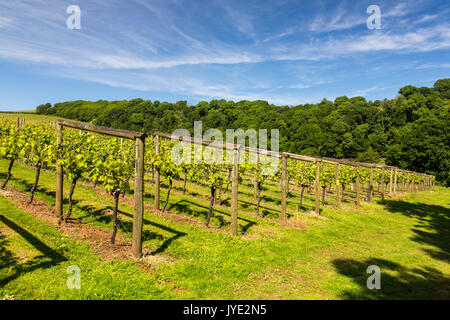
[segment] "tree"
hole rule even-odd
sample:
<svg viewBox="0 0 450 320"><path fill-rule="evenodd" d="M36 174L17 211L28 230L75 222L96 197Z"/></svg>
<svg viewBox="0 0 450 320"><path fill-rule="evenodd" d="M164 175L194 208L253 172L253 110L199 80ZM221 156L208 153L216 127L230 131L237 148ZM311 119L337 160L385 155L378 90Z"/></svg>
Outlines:
<svg viewBox="0 0 450 320"><path fill-rule="evenodd" d="M43 104L36 107L36 113L39 114L50 114L53 110L51 109L52 105L49 103L45 103L47 104Z"/></svg>
<svg viewBox="0 0 450 320"><path fill-rule="evenodd" d="M369 147L367 150L359 153L358 154L355 160L359 162L374 163L375 163L379 162L379 158L380 158L379 154L375 151L374 151L372 147Z"/></svg>

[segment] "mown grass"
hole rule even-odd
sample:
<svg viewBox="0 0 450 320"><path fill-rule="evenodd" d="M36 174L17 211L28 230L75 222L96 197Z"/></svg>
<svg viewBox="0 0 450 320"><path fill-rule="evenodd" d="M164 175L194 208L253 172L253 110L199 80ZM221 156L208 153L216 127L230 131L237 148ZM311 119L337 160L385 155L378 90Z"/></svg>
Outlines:
<svg viewBox="0 0 450 320"><path fill-rule="evenodd" d="M17 118L23 119L27 122L52 122L56 120L56 119L60 119L60 117L58 117L50 115L44 115L36 114L33 110L31 111L1 111L0 114L0 118L3 118L15 121L17 120Z"/></svg>
<svg viewBox="0 0 450 320"><path fill-rule="evenodd" d="M323 218L300 215L294 217L308 229L283 228L276 221L256 219L252 208L239 207L241 237L233 237L227 233L229 220L227 207L222 207L217 210L212 224L224 231L213 231L191 224L179 223L147 210L144 216L144 247L152 267L145 272L134 262L101 262L87 243L72 240L48 223L43 222L16 208L4 198L0 198L1 263L0 274L0 297L11 295L20 299L270 299L450 299L449 235L450 190L437 187L432 190L374 203L363 203L361 208L335 209L330 206L322 210ZM74 197L76 201L74 216L89 226L110 230L112 224L106 208L112 204L111 198L85 184L77 187ZM187 196L176 190L171 198L169 210L180 215L186 215L195 221L204 221L207 201L207 190L190 183ZM28 191L34 179L34 170L18 163L14 168L10 188ZM53 171L45 171L36 197L50 204L54 203L55 177ZM69 290L66 286L68 265L80 265L82 276L81 290ZM131 230L132 207L123 201L120 207L121 235L127 239ZM373 264L381 267L381 290L370 290L366 288L367 267ZM146 200L149 204L153 202L151 185L147 180L145 189L149 191ZM0 173L5 173L7 163L0 160ZM69 187L66 181L65 193Z"/></svg>

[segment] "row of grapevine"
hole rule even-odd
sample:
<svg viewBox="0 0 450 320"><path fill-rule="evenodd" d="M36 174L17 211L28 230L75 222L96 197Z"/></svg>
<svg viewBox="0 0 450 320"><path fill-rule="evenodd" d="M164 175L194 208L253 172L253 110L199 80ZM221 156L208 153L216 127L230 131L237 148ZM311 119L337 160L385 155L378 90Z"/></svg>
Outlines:
<svg viewBox="0 0 450 320"><path fill-rule="evenodd" d="M114 243L117 230L117 217L119 197L130 189L130 181L133 177L134 159L133 160L134 147L132 143L114 138L67 128L64 133L64 139L60 163L64 168L64 172L71 183L69 194L68 210L63 220L67 221L71 216L73 204L72 198L77 182L82 179L90 181L102 186L106 192L110 193L114 197L113 220L113 231L110 243ZM53 169L56 163L56 137L55 128L43 123L26 123L18 127L14 122L3 119L0 123L0 158L10 161L5 180L2 184L2 188L5 188L11 176L11 171L15 161L20 160L34 167L36 171L35 181L30 191L29 205L33 202L34 195L38 187L41 169Z"/></svg>
<svg viewBox="0 0 450 320"><path fill-rule="evenodd" d="M240 154L248 160L238 166L238 178L241 182L244 176L253 176L256 205L256 214L259 218L263 186L280 180L282 188L282 217L285 212L286 195L292 182L299 190L297 211L301 210L305 189L315 185L316 212L320 204L324 205L326 194L334 190L337 204L342 200L349 187L356 189L357 203L359 205L359 194L363 186L368 183L366 199L371 200L374 192L374 182L381 186L383 197L388 185L390 192L401 184L404 191L416 191L421 186L434 184L434 177L417 173L395 169L395 177L392 170L387 175L384 169L360 167L318 160L304 161L289 157L280 161L278 170L273 170L268 161L270 156L259 154L257 164L249 164L250 151ZM70 219L73 205L72 197L78 181L87 180L102 187L113 196L114 201L113 216L113 233L110 240L113 244L117 230L117 217L119 197L130 189L130 182L133 178L135 161L134 157L135 145L130 141L69 128L65 128L59 164L64 168L64 173L71 183L68 210L64 219ZM183 194L186 190L186 180L209 187L210 193L210 204L205 223L209 225L214 206L217 201L220 205L222 193L228 191L231 179L231 166L225 159L227 153L211 147L199 146L188 148L190 153L183 153L183 157L190 157L190 163L173 163L173 151L181 142L150 137L146 138L145 171L152 174L152 182L155 175L161 175L167 180L168 188L162 211L167 211L174 180L183 180ZM3 120L0 123L0 157L9 161L8 171L1 188L4 188L11 176L11 170L16 160L20 160L35 167L36 171L35 182L31 189L29 203L33 201L34 194L38 186L41 168L53 168L57 160L57 152L55 127L40 123L27 123L20 126L11 121ZM159 193L155 198L155 207L159 210ZM195 161L199 154L203 155L202 161ZM319 192L323 196L319 200ZM286 165L283 170L284 160Z"/></svg>

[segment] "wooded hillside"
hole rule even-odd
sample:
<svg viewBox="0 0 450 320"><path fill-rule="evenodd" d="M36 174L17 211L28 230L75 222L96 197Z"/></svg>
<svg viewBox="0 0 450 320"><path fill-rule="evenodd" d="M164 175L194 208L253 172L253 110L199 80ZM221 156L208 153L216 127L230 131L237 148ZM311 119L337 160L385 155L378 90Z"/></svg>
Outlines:
<svg viewBox="0 0 450 320"><path fill-rule="evenodd" d="M450 95L450 78L436 81L432 88L408 86L401 88L396 98L372 101L368 101L363 97L350 98L343 96L336 98L334 102L324 99L320 103L291 106L277 106L261 100L236 102L223 100L202 101L195 105L188 105L185 100L174 103L136 99L128 101L73 101L41 105L36 108L37 113L54 115L110 127L148 132L160 131L170 132L178 128L184 128L193 132L193 121L203 120L203 130L215 127L224 131L228 128L280 129L280 151L316 156L340 158L355 158L359 161L378 162L384 157L387 164L402 168L436 175L438 180L450 185Z"/></svg>

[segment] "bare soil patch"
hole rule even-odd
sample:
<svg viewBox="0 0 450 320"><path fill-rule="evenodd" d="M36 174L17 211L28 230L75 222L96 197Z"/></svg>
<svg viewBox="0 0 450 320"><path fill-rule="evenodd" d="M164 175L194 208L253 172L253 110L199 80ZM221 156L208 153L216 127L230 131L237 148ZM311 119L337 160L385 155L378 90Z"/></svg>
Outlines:
<svg viewBox="0 0 450 320"><path fill-rule="evenodd" d="M110 244L110 233L91 226L88 226L75 219L71 219L67 222L61 222L59 225L59 220L54 212L54 208L42 201L35 198L32 204L26 204L29 195L23 192L11 189L0 190L0 194L9 201L22 210L41 220L55 225L57 229L67 234L75 240L80 240L87 241L98 255L105 261L114 260L128 260L132 258L131 251L131 244L123 239L119 234L116 237L115 244Z"/></svg>

